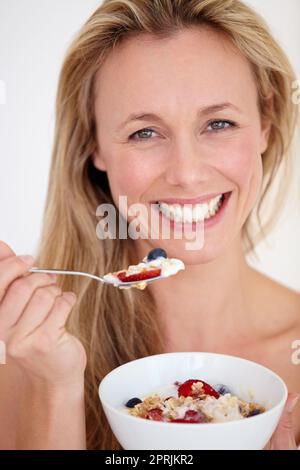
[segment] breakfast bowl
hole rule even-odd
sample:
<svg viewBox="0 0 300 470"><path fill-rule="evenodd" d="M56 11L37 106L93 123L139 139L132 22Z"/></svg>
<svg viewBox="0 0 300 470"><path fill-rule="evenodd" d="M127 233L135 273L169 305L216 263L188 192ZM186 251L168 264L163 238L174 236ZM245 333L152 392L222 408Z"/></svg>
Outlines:
<svg viewBox="0 0 300 470"><path fill-rule="evenodd" d="M99 397L112 431L124 450L256 450L263 449L272 435L278 423L286 401L288 392L284 381L271 370L257 363L239 357L213 353L199 352L181 352L154 355L132 361L118 367L105 376L99 386ZM157 420L155 416L151 419L151 413L141 418L144 404L152 402L147 397L154 397L157 402L164 391L181 383L183 388L191 383L212 391L213 396L206 397L211 403L217 404L217 400L234 403L235 407L242 403L247 410L255 410L243 416L236 413L231 415L226 411L222 414L220 422L216 422L217 413L211 413L211 417L201 422L181 419L170 421ZM182 397L186 411L186 399L203 407L205 394L195 399ZM190 415L205 416L202 412L189 411ZM221 395L222 387L229 393Z"/></svg>

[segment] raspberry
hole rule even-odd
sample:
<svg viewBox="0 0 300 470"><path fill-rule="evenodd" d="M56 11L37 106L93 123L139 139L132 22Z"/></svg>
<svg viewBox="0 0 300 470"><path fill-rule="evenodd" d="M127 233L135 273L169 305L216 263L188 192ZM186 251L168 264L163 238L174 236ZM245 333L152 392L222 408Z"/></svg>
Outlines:
<svg viewBox="0 0 300 470"><path fill-rule="evenodd" d="M162 410L158 409L159 408L155 408L148 411L146 419L157 421L163 421L163 417L162 412L163 414Z"/></svg>
<svg viewBox="0 0 300 470"><path fill-rule="evenodd" d="M207 420L204 414L201 412L200 411L188 410L185 414L184 418L180 419L176 419L171 422L184 423L202 423L207 422Z"/></svg>
<svg viewBox="0 0 300 470"><path fill-rule="evenodd" d="M212 396L216 398L219 398L220 394L215 390L208 384L202 380L198 379L190 379L181 384L178 389L178 396L191 397L196 397L197 393L192 390L192 385L195 383L200 382L204 385L202 389L204 394Z"/></svg>
<svg viewBox="0 0 300 470"><path fill-rule="evenodd" d="M146 270L141 272L128 275L127 276L126 271L121 272L117 274L118 279L122 281L123 282L128 282L141 281L159 276L161 273L161 269L157 268L154 269L152 269Z"/></svg>

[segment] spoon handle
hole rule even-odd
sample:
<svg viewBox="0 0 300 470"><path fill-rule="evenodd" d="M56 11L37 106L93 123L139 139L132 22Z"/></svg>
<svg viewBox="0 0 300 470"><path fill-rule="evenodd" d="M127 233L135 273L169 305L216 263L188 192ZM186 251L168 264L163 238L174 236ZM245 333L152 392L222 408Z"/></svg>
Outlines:
<svg viewBox="0 0 300 470"><path fill-rule="evenodd" d="M50 269L41 269L33 267L35 268L29 268L29 272L35 273L39 273L58 274L77 275L91 278L99 281L104 282L102 278L92 274L83 272L71 271L66 270Z"/></svg>

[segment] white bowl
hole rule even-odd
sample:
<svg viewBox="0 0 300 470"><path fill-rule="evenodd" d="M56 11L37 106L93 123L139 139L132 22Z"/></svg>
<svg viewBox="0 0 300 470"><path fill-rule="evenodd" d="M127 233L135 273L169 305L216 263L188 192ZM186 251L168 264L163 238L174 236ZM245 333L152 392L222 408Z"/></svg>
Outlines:
<svg viewBox="0 0 300 470"><path fill-rule="evenodd" d="M280 377L270 370L256 363L238 357L218 354L197 352L184 353L170 353L151 356L129 362L111 371L101 382L99 388L99 396L109 423L115 436L123 448L129 450L147 449L210 450L224 449L247 450L254 450L263 449L273 433L277 425L287 398L287 387ZM129 415L124 405L131 397L144 397L151 394L165 386L171 385L177 380L181 382L190 379L202 379L212 385L219 383L226 384L236 396L248 401L253 401L267 407L267 411L259 415L239 420L220 423L191 424L185 423L170 423L147 420Z"/></svg>

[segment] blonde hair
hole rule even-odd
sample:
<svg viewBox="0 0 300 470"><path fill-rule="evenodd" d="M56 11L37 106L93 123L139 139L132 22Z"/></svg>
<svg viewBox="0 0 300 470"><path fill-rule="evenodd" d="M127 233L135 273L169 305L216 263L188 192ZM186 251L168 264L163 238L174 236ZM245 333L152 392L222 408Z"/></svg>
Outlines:
<svg viewBox="0 0 300 470"><path fill-rule="evenodd" d="M188 27L207 25L227 35L236 46L249 60L256 78L261 116L270 120L271 126L269 145L263 155L264 189L256 210L258 212L281 163L286 162L296 124L297 112L291 98L291 83L296 77L285 54L273 38L262 18L239 0L106 0L87 21L69 49L63 65L58 88L56 130L43 230L38 263L43 266L85 271L97 274L117 270L135 261L133 241L127 240L99 240L96 236L96 207L103 202L113 203L106 174L95 169L90 158L97 147L95 127L93 85L95 76L109 51L125 38L147 32L162 39ZM163 339L157 319L155 305L148 292L119 291L86 279L68 276L60 282L63 289L76 291L78 300L68 324L68 329L81 340L86 348L88 360L85 383L88 449L116 449L120 448L109 427L99 402L97 388L103 376L117 366L131 360L163 351ZM246 221L244 235L251 241Z"/></svg>

